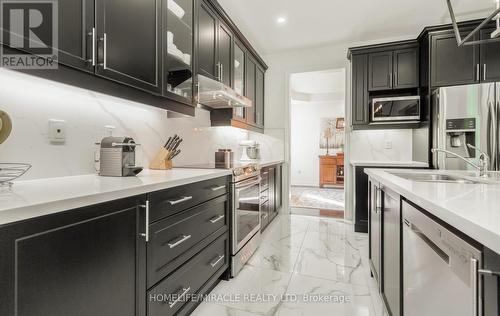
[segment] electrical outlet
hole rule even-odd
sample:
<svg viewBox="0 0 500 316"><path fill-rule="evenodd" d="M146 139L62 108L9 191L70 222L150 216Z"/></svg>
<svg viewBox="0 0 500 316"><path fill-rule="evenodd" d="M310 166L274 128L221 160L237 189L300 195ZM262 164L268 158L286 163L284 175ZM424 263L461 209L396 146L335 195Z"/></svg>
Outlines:
<svg viewBox="0 0 500 316"><path fill-rule="evenodd" d="M49 122L49 140L51 143L60 144L65 143L66 137L66 121L62 120L50 119Z"/></svg>
<svg viewBox="0 0 500 316"><path fill-rule="evenodd" d="M113 131L114 131L116 127L115 126L107 125L105 126L104 127L104 133L105 137L113 136Z"/></svg>
<svg viewBox="0 0 500 316"><path fill-rule="evenodd" d="M385 143L385 149L392 149L392 141L390 140L386 140Z"/></svg>

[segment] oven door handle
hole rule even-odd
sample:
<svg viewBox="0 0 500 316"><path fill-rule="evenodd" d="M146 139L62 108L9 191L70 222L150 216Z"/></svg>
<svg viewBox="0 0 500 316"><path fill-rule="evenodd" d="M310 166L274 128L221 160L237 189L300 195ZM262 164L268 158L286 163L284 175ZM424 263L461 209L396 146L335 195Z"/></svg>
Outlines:
<svg viewBox="0 0 500 316"><path fill-rule="evenodd" d="M240 190L243 189L253 186L253 185L260 184L261 178L259 177L256 179L252 179L240 182L235 184L235 188Z"/></svg>

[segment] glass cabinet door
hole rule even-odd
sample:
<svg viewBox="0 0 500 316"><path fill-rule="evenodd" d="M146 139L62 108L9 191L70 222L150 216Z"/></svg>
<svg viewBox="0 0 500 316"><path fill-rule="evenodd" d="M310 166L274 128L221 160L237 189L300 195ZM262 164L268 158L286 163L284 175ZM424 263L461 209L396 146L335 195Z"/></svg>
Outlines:
<svg viewBox="0 0 500 316"><path fill-rule="evenodd" d="M243 96L244 94L245 67L245 55L244 51L237 42L235 42L234 49L234 81L233 86L235 91ZM245 119L244 112L244 108L234 108L234 117L238 119Z"/></svg>
<svg viewBox="0 0 500 316"><path fill-rule="evenodd" d="M166 94L172 95L173 94L179 98L184 99L185 102L191 103L193 96L193 86L192 81L193 75L192 71L193 51L193 33L192 29L193 25L193 0L164 0L164 8L166 23L163 27L164 39L166 46L164 53L164 82Z"/></svg>

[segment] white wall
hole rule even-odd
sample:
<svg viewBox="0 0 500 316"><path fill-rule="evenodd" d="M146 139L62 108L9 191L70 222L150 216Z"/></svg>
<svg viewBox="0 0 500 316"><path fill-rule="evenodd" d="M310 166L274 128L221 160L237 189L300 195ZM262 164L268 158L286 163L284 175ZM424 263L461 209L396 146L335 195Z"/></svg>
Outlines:
<svg viewBox="0 0 500 316"><path fill-rule="evenodd" d="M210 116L208 111L197 109L196 117L176 118L167 118L167 111L137 103L50 81L0 68L0 108L8 113L13 118L13 131L10 137L5 143L0 145L0 162L25 162L33 164L33 168L22 179L27 179L88 174L94 172L94 143L100 141L104 135L104 125L116 126L113 136L131 136L141 145L142 161L145 167L169 136L177 134L184 139L181 147L182 153L174 159L174 165L206 163L214 160L214 152L219 148L230 148L238 152L238 142L243 139L255 139L261 142L263 159L283 159L284 146L282 141L271 137L229 127L210 127ZM48 139L48 119L66 120L67 129L66 143L61 145L51 144Z"/></svg>
<svg viewBox="0 0 500 316"><path fill-rule="evenodd" d="M326 149L320 149L320 138L321 128L320 123L322 118L344 117L345 101L319 102L291 101L291 160L290 164L291 180L291 185L314 186L319 186L319 156L326 154ZM330 149L330 154L335 154L338 150Z"/></svg>

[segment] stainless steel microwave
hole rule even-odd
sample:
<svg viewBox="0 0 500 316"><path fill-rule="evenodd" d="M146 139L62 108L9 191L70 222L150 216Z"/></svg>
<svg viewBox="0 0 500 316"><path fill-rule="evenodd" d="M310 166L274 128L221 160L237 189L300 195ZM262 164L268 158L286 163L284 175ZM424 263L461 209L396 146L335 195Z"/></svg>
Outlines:
<svg viewBox="0 0 500 316"><path fill-rule="evenodd" d="M403 97L376 98L372 100L371 108L372 122L375 123L384 123L406 121L420 121L420 96L405 96Z"/></svg>

